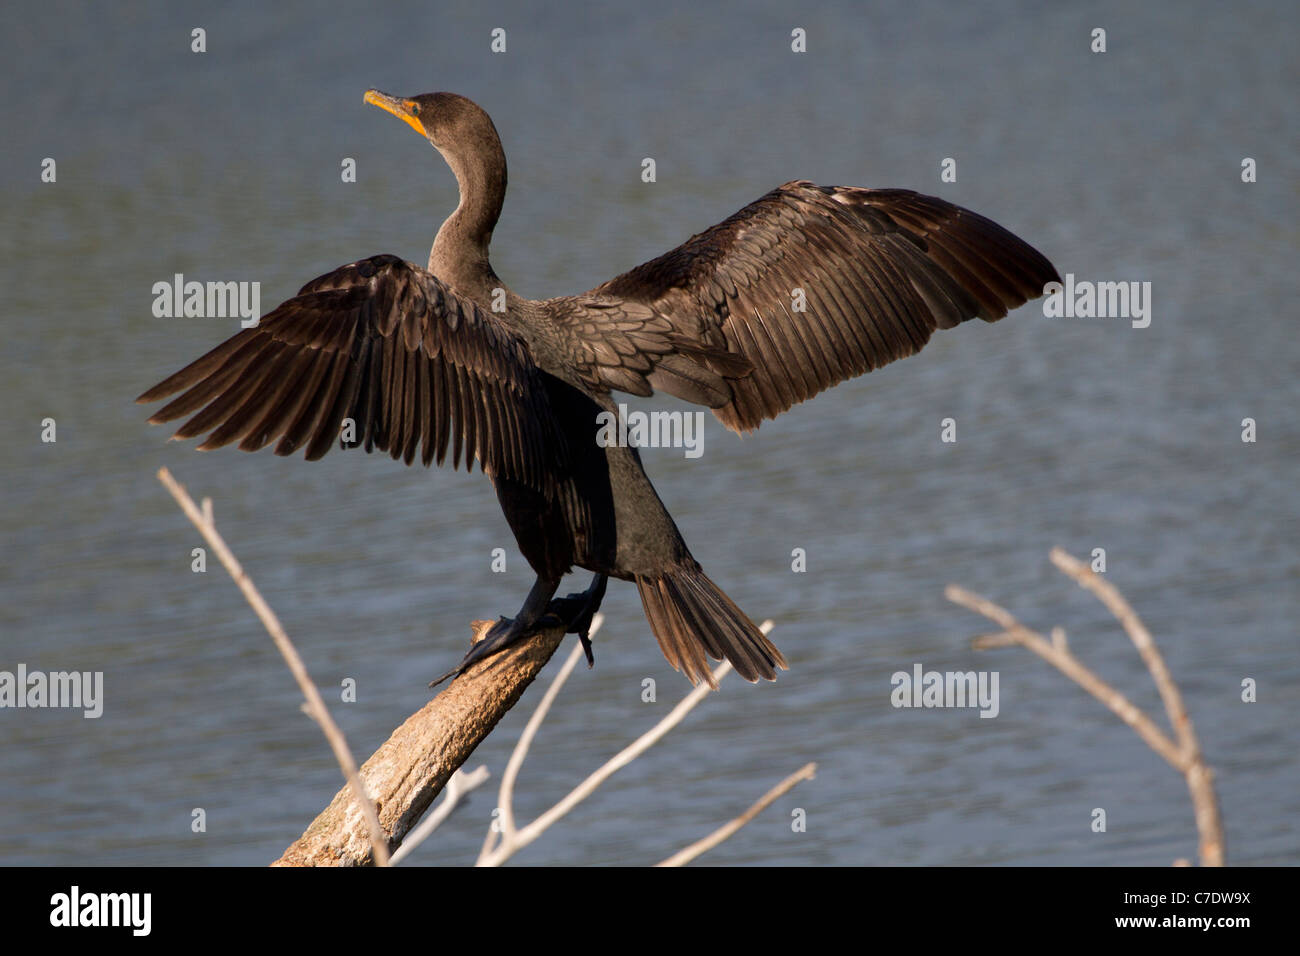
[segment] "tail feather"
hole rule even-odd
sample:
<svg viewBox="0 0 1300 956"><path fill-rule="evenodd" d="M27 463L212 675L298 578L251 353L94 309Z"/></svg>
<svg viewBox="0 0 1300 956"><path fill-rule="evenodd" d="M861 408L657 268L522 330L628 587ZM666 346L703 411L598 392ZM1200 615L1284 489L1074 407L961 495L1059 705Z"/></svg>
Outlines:
<svg viewBox="0 0 1300 956"><path fill-rule="evenodd" d="M706 660L704 645L693 638L691 631L667 587L666 579L655 579L638 578L638 585L647 619L668 662L676 669L684 673L693 684L705 679L713 687L717 687Z"/></svg>
<svg viewBox="0 0 1300 956"><path fill-rule="evenodd" d="M712 688L717 686L705 656L731 662L738 674L752 683L759 679L776 680L776 668L789 669L781 653L735 604L697 567L677 569L661 577L638 576L636 580L646 617L667 660L694 684L704 679Z"/></svg>

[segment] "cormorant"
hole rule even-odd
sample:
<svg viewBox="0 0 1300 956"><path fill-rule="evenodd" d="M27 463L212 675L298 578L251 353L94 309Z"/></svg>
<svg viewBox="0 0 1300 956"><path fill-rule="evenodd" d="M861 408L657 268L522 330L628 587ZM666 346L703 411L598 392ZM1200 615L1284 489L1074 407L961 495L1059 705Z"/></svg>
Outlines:
<svg viewBox="0 0 1300 956"><path fill-rule="evenodd" d="M667 660L692 681L713 681L706 657L729 660L746 680L772 679L787 661L743 612L702 572L646 475L636 448L597 445L597 415L614 409L612 390L647 396L658 390L710 408L727 427L741 434L828 387L921 350L932 333L977 316L989 323L1040 294L1058 273L1042 254L992 221L948 202L906 190L819 186L807 181L787 182L671 251L580 295L536 301L516 296L494 272L487 252L506 192L506 160L496 129L486 112L463 96L443 92L399 99L370 89L363 98L407 122L440 152L459 181L459 204L437 233L426 269L391 255L371 256L318 277L260 320L139 397L145 403L185 391L149 419L158 424L197 412L174 437L208 436L200 451L234 443L251 452L277 440L275 454L320 459L336 439L411 462L476 461L492 481L515 540L538 577L515 619L501 619L452 674L544 626L562 622L592 656L587 633L610 576L636 582L649 624ZM554 600L561 578L577 565L596 574L588 591ZM804 290L805 312L791 305L797 289Z"/></svg>

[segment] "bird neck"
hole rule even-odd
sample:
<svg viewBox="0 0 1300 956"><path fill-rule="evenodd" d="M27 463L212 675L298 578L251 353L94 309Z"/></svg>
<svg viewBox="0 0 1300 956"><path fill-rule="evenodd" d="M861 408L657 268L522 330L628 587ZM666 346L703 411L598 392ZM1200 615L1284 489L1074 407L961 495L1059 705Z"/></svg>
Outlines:
<svg viewBox="0 0 1300 956"><path fill-rule="evenodd" d="M460 199L457 208L439 229L429 256L429 270L457 291L478 301L491 298L493 289L502 286L489 261L489 245L503 205L507 179L505 157L499 141L479 144L469 155L443 153L444 157L455 174L459 187Z"/></svg>

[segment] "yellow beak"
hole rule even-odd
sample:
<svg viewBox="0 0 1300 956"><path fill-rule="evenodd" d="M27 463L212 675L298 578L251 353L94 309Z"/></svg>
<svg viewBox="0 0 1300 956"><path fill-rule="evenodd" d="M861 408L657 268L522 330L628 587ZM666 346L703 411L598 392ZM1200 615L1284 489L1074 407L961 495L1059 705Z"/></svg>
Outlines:
<svg viewBox="0 0 1300 956"><path fill-rule="evenodd" d="M374 89L369 89L364 96L364 102L379 107L403 120L421 135L427 138L427 134L418 117L418 105L414 100L404 99L393 97Z"/></svg>

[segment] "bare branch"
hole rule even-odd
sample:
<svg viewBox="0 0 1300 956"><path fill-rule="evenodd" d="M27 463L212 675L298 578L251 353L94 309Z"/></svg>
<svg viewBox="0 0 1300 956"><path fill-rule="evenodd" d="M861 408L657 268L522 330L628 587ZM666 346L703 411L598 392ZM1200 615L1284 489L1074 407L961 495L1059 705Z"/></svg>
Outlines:
<svg viewBox="0 0 1300 956"><path fill-rule="evenodd" d="M397 845L415 825L451 777L519 699L562 642L565 628L558 626L541 631L472 666L400 726L362 766L362 774L377 797L380 820ZM346 813L347 793L342 791L274 865L366 865L371 855L356 820ZM495 622L477 620L473 625L480 640Z"/></svg>
<svg viewBox="0 0 1300 956"><path fill-rule="evenodd" d="M328 741L341 768L366 824L375 862L382 866L389 863L387 839L380 825L375 806L367 793L344 735L333 720L316 686L310 677L295 647L272 610L266 603L216 529L211 500L204 498L202 512L166 467L158 471L158 477L214 551L261 621L284 658L306 699L307 712L321 729Z"/></svg>
<svg viewBox="0 0 1300 956"><path fill-rule="evenodd" d="M1050 552L1050 559L1061 571L1092 592L1121 624L1130 637L1152 676L1162 699L1172 727L1183 749L1195 758L1199 749L1179 691L1151 635L1134 610L1114 586L1091 570L1089 566L1057 547Z"/></svg>
<svg viewBox="0 0 1300 956"><path fill-rule="evenodd" d="M1207 865L1222 866L1224 861L1224 840L1216 797L1213 786L1213 772L1205 762L1192 721L1186 711L1182 696L1152 636L1130 604L1113 585L1098 575L1085 563L1078 560L1059 547L1054 547L1049 557L1057 567L1095 595L1120 623L1134 644L1152 676L1165 706L1166 712L1187 763L1185 774L1195 810L1202 862Z"/></svg>
<svg viewBox="0 0 1300 956"><path fill-rule="evenodd" d="M945 596L951 601L990 618L1008 629L1001 634L983 638L977 646L981 649L1014 643L1026 647L1080 685L1137 732L1148 745L1181 772L1187 772L1184 756L1176 745L1141 709L1084 665L1068 650L1061 650L1038 633L1022 625L1008 612L984 598L951 584L945 591Z"/></svg>
<svg viewBox="0 0 1300 956"><path fill-rule="evenodd" d="M481 765L472 772L466 773L463 769L459 769L453 774L443 791L442 799L437 808L409 833L401 845L393 854L390 863L395 866L431 835L454 811L462 796L477 788L491 776L487 768Z"/></svg>
<svg viewBox="0 0 1300 956"><path fill-rule="evenodd" d="M322 729L349 783L273 866L390 864L406 856L451 813L461 795L487 777L486 768L456 778L461 765L519 698L564 639L563 627L547 629L472 667L403 724L358 770L345 740L284 629L215 528L211 499L204 499L200 508L164 467L157 475L211 546L275 642L307 700L302 708ZM581 648L576 646L526 727L503 776L500 795L502 844L494 848L491 831L479 859L479 865L498 865L535 839L612 775L659 740L711 691L708 683L702 683L649 731L616 755L546 813L521 830L514 825L512 802L513 787L533 738L580 656ZM714 834L696 855L730 835L779 795L774 790L746 815ZM450 789L440 808L414 832L412 828L445 785ZM481 640L494 622L475 621L475 640ZM714 671L714 684L732 669L725 662ZM397 848L409 833L409 843L390 858L390 847ZM597 614L590 632L598 629L603 619ZM773 622L766 621L761 630L769 633Z"/></svg>
<svg viewBox="0 0 1300 956"><path fill-rule="evenodd" d="M945 591L946 598L997 623L1004 631L975 638L972 646L982 649L1018 644L1036 653L1086 690L1132 728L1157 753L1185 777L1194 808L1203 866L1222 866L1224 861L1222 827L1213 784L1213 773L1205 763L1190 718L1186 715L1182 698L1151 635L1117 589L1058 547L1051 552L1051 559L1058 568L1098 596L1129 634L1158 688L1178 740L1176 744L1148 715L1079 661L1070 650L1063 629L1054 627L1051 640L1021 624L1009 611L980 596L952 584Z"/></svg>
<svg viewBox="0 0 1300 956"><path fill-rule="evenodd" d="M701 682L667 715L648 731L609 760L555 805L524 828L513 829L513 811L506 808L512 796L505 777L499 797L500 819L511 819L512 829L507 833L503 825L496 840L490 830L476 866L499 866L519 850L533 842L547 829L600 786L603 782L652 746L683 719L712 690L707 682ZM712 672L715 685L733 669L728 662L724 662ZM770 632L774 622L767 620L759 627L765 635Z"/></svg>
<svg viewBox="0 0 1300 956"><path fill-rule="evenodd" d="M724 841L752 820L768 806L803 780L810 780L815 778L816 762L811 762L786 778L768 791L744 813L718 829L708 836L685 848L657 865L661 867L678 867L686 864Z"/></svg>
<svg viewBox="0 0 1300 956"><path fill-rule="evenodd" d="M528 722L508 761L499 790L497 826L489 828L482 853L489 852L496 841L504 834L514 835L516 831L513 813L513 789L520 769L537 732L562 688L584 654L583 647L579 643L573 649ZM593 617L588 636L594 635L603 624L604 616L598 613Z"/></svg>

